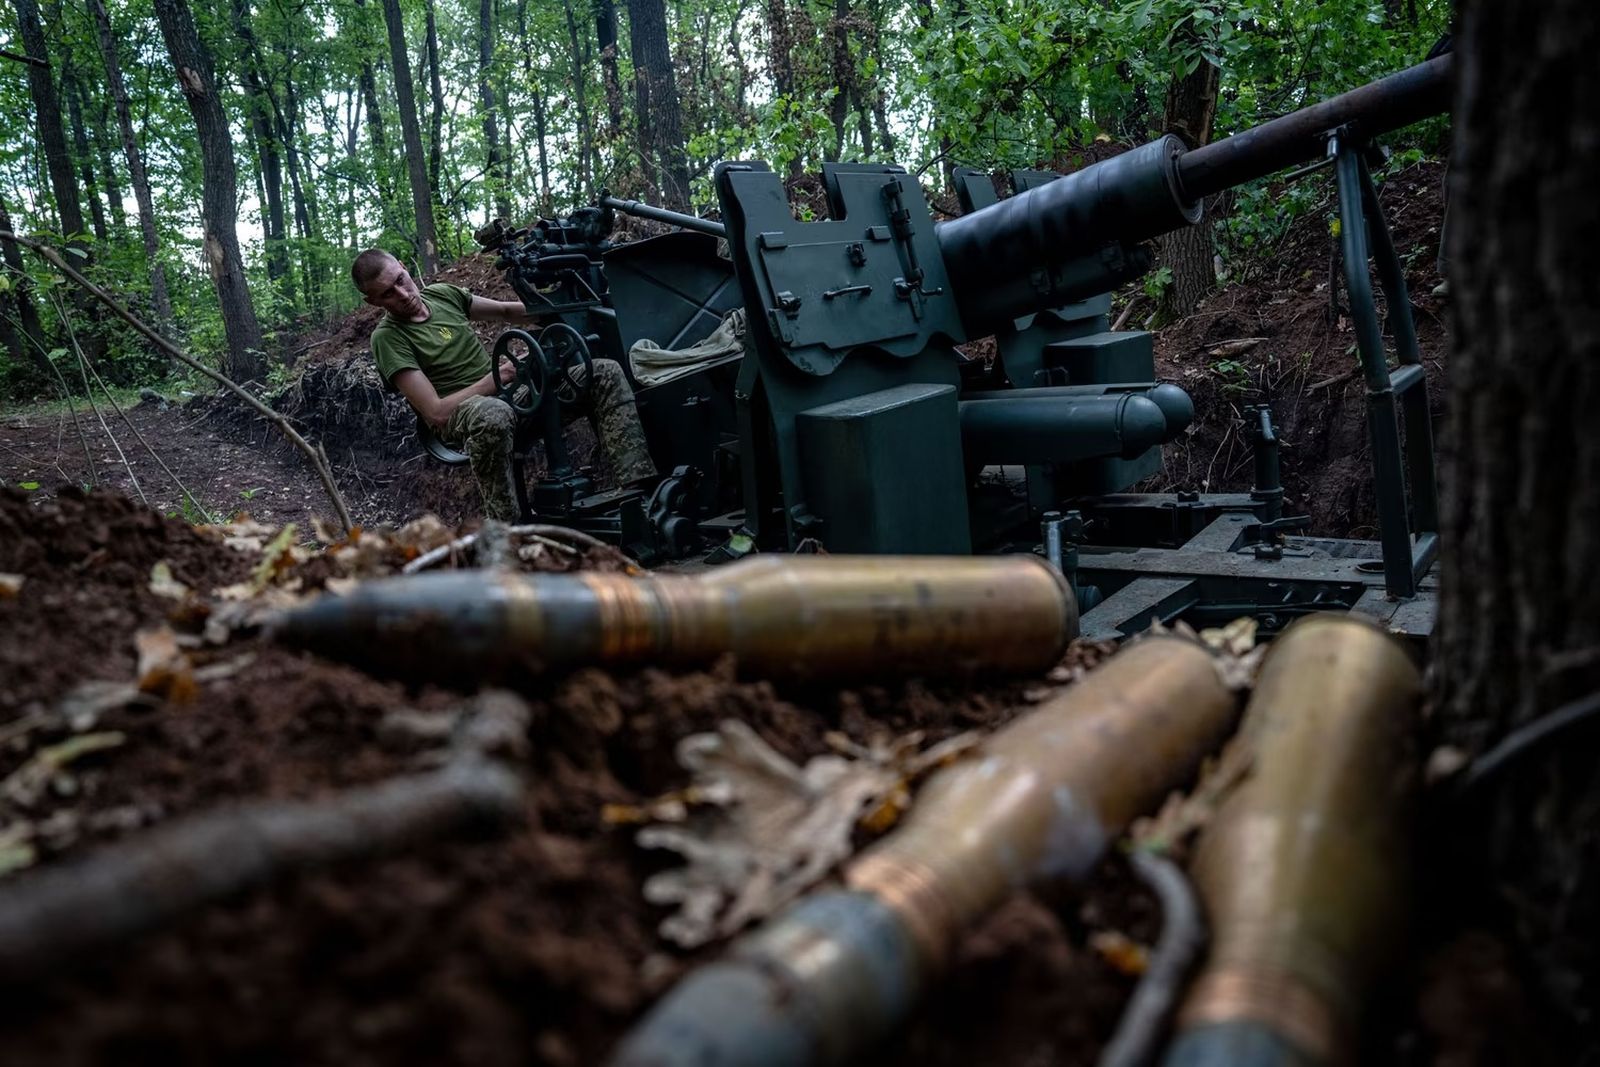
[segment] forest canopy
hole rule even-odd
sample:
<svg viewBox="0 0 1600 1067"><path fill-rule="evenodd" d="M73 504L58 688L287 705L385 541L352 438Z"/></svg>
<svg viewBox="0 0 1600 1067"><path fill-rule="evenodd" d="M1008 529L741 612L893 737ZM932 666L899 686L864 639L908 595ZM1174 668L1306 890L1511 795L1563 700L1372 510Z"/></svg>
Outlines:
<svg viewBox="0 0 1600 1067"><path fill-rule="evenodd" d="M830 160L898 161L936 194L947 191L951 166L1072 168L1111 149L1169 131L1201 141L1231 133L1419 61L1449 25L1444 0L961 0L901 5L871 0L307 0L6 0L0 14L0 227L67 247L69 261L161 330L239 377L264 378L294 331L347 310L358 300L345 271L355 250L377 244L425 271L472 248L471 231L498 214L517 220L579 207L604 189L702 213L716 208L709 177L718 160L760 159L795 178ZM137 336L82 301L47 264L8 244L0 284L0 397L52 392L76 345L95 349L113 380L132 384L164 374L165 360ZM1219 254L1242 254L1297 209L1248 187L1220 205ZM1440 135L1437 123L1407 133L1413 149Z"/></svg>

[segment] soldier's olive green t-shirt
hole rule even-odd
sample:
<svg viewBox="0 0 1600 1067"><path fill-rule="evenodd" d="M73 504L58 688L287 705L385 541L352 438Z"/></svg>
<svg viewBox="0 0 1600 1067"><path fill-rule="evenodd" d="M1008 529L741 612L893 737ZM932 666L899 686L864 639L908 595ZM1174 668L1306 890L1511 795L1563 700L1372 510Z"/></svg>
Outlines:
<svg viewBox="0 0 1600 1067"><path fill-rule="evenodd" d="M425 375L441 397L463 389L484 377L491 369L490 356L470 328L467 314L472 297L465 289L446 283L435 283L422 288L420 295L430 311L429 320L420 323L404 322L386 314L373 333L369 344L383 381L392 386L393 375L404 369L418 369Z"/></svg>

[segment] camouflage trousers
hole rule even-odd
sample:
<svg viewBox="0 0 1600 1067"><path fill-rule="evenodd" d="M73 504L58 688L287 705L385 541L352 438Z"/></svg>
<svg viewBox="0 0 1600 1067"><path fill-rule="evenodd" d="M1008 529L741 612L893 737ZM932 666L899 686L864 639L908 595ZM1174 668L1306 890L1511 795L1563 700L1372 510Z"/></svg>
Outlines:
<svg viewBox="0 0 1600 1067"><path fill-rule="evenodd" d="M512 467L516 417L509 405L497 397L475 396L460 402L439 437L446 445L466 453L483 497L485 517L511 522L519 521ZM647 448L630 385L618 362L597 358L594 362L594 384L586 411L607 461L619 485L651 478L656 472Z"/></svg>

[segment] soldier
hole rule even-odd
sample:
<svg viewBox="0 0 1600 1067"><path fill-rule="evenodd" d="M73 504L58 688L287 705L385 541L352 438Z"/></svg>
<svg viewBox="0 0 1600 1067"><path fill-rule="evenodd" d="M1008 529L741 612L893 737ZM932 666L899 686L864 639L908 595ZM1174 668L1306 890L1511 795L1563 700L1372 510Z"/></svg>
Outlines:
<svg viewBox="0 0 1600 1067"><path fill-rule="evenodd" d="M372 334L371 349L381 377L404 397L445 444L467 453L483 497L485 516L505 521L518 520L511 462L515 416L510 406L497 396L501 383L511 383L516 372L507 358L492 368L490 355L468 326L469 320L532 321L522 303L490 300L451 284L435 283L419 288L403 265L391 255L376 249L361 252L352 265L352 279L368 303L388 312ZM611 359L593 359L594 380L588 414L610 466L621 486L646 481L657 473L648 452L629 383L620 365Z"/></svg>

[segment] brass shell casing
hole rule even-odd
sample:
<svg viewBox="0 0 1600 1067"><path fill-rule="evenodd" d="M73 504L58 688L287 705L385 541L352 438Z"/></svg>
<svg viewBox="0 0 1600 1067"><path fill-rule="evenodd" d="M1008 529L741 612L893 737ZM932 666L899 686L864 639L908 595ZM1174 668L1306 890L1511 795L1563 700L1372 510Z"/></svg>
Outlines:
<svg viewBox="0 0 1600 1067"><path fill-rule="evenodd" d="M976 756L941 772L926 784L905 824L850 865L844 879L851 889L875 894L897 912L918 943L927 967L941 967L956 937L1012 891L1038 879L1082 876L1099 860L1108 844L1137 816L1148 811L1192 773L1233 727L1239 699L1224 681L1212 653L1193 640L1164 635L1135 642L1057 696L995 734Z"/></svg>
<svg viewBox="0 0 1600 1067"><path fill-rule="evenodd" d="M1362 1009L1401 935L1407 884L1407 811L1415 774L1411 741L1421 692L1421 674L1399 642L1358 616L1328 614L1309 617L1291 626L1271 647L1246 712L1242 733L1253 749L1252 774L1224 803L1200 840L1191 873L1211 919L1213 948L1180 1013L1179 1029L1243 1023L1272 1032L1316 1062L1344 1062L1353 1051Z"/></svg>
<svg viewBox="0 0 1600 1067"><path fill-rule="evenodd" d="M325 598L288 616L279 634L316 651L406 671L490 674L510 669L535 670L595 664L697 665L732 652L743 669L756 674L793 677L858 676L912 672L932 676L1038 672L1055 665L1078 630L1078 614L1071 588L1055 568L1031 555L987 557L793 556L756 556L701 575L543 574L460 572L375 581L342 598Z"/></svg>

